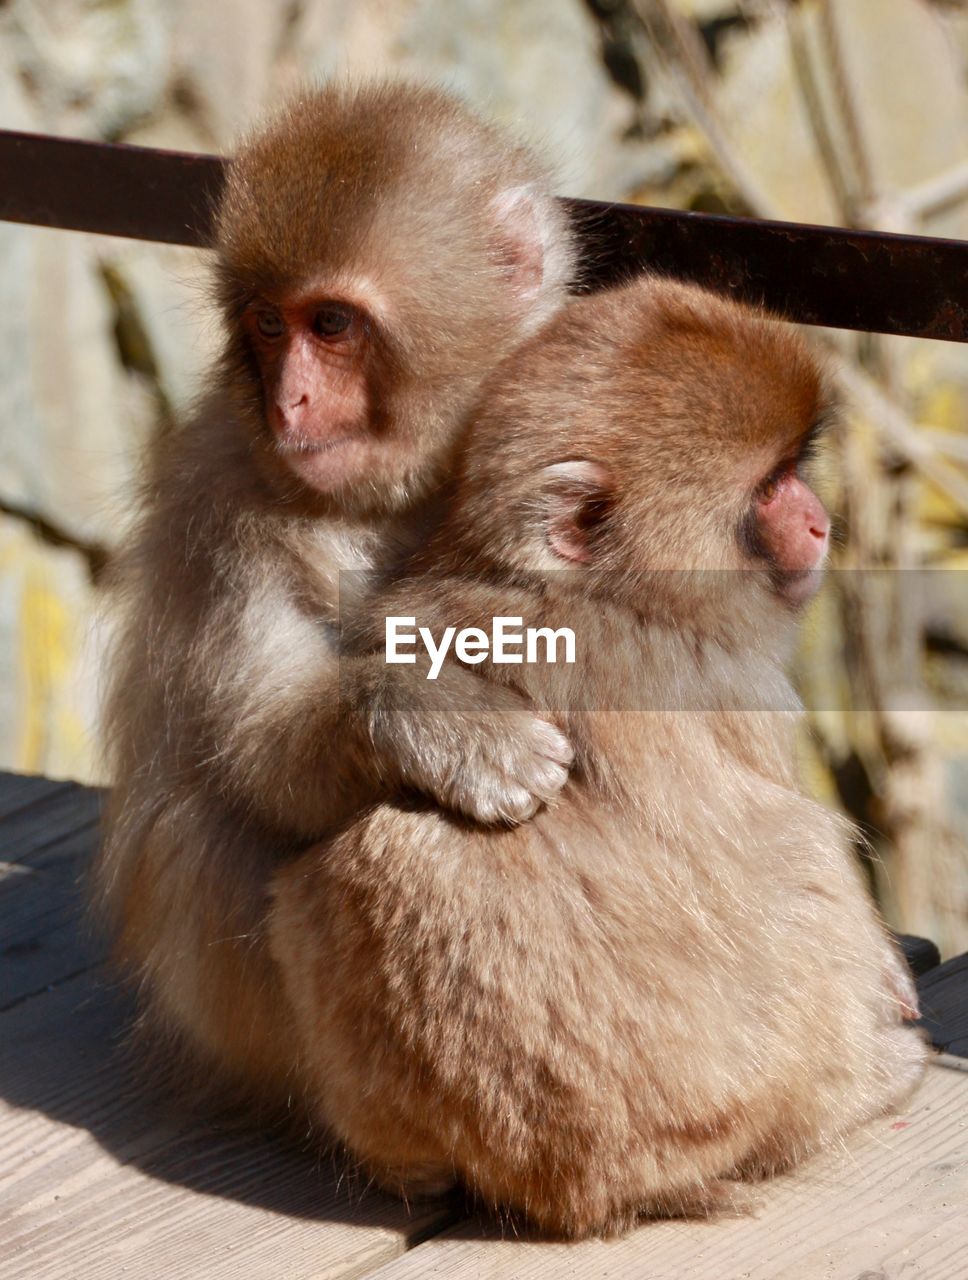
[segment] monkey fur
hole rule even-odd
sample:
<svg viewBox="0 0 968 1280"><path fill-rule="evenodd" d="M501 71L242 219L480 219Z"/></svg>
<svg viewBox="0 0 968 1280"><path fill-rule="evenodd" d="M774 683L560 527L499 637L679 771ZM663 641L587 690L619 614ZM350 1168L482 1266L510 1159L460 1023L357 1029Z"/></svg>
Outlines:
<svg viewBox="0 0 968 1280"><path fill-rule="evenodd" d="M339 698L341 621L411 545L419 544L450 466L456 433L487 372L561 305L574 260L570 232L536 157L442 93L404 83L309 90L245 144L230 166L216 222L215 275L225 334L224 352L196 413L159 440L146 468L137 519L114 569L116 640L107 664L106 754L113 785L94 889L117 940L117 958L142 991L143 1023L191 1064L185 1074L272 1104L289 1098L289 1021L263 935L270 873L330 827L356 795L406 783L484 818L525 817L563 784L571 751L558 729L534 716L513 692L485 686L455 668L449 676L493 703L462 719L437 714L421 727L404 696L398 724L390 697L375 718L354 717L351 697ZM359 696L379 700L362 664ZM340 574L357 585L341 594Z"/></svg>
<svg viewBox="0 0 968 1280"><path fill-rule="evenodd" d="M802 488L803 447L830 411L823 376L792 328L688 286L647 279L593 298L578 298L510 358L488 385L468 430L453 496L438 535L399 582L371 604L359 644L378 647L387 615L415 615L419 625L488 628L493 616L522 616L528 625L575 630L576 665L479 665L477 679L512 686L563 729L576 749L573 773L556 801L515 829L481 829L409 795L373 802L337 835L275 872L269 934L295 1023L294 1080L315 1117L380 1184L407 1195L459 1182L482 1203L519 1214L541 1229L569 1238L623 1230L644 1216L715 1211L740 1183L787 1169L904 1099L921 1077L927 1049L896 998L908 980L854 867L851 826L805 794L796 779L795 738L802 711L785 672L798 618L777 535L766 554L751 533L783 476Z"/></svg>

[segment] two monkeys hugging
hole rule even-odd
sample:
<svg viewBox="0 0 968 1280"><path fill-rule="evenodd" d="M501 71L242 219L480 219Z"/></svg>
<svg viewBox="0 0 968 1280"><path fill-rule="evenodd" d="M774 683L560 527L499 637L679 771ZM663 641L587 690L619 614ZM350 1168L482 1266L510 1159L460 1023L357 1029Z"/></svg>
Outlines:
<svg viewBox="0 0 968 1280"><path fill-rule="evenodd" d="M804 794L794 768L799 706L785 670L801 608L816 588L828 544L829 518L808 484L809 447L833 411L822 369L790 326L692 287L648 276L598 294L567 296L579 273L574 233L535 155L436 89L380 84L308 91L244 145L231 165L216 221L215 285L225 342L205 398L147 459L139 518L115 569L117 622L104 734L115 783L95 881L122 966L140 984L147 1026L178 1051L185 1075L266 1114L294 1105L381 1185L408 1196L460 1188L566 1238L617 1231L648 1215L707 1213L744 1200L743 1184L789 1167L905 1098L925 1068L913 986L858 877L851 825ZM386 619L413 616L438 632L489 628L498 617L580 637L573 664L469 662L447 652L429 686L426 661L386 663Z"/></svg>

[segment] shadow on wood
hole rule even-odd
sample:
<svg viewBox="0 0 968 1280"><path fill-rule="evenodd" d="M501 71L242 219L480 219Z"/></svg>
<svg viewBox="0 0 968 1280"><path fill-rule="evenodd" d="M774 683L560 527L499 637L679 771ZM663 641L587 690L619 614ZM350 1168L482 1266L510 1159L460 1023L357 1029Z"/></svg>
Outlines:
<svg viewBox="0 0 968 1280"><path fill-rule="evenodd" d="M197 1197L218 1198L257 1210L258 1223L268 1216L316 1224L317 1263L327 1250L326 1222L338 1228L330 1243L351 1231L360 1244L379 1245L391 1255L456 1219L459 1206L442 1201L412 1208L364 1187L335 1155L321 1157L315 1147L302 1149L284 1132L255 1132L186 1115L152 1078L145 1079L126 1043L135 1013L132 999L112 982L103 963L105 948L84 924L82 885L96 839L97 794L78 786L0 775L0 978L0 1100L7 1104L0 1134L0 1162L11 1174L0 1194L0 1215L11 1220L0 1253L20 1248L17 1222L25 1204L31 1206L29 1238L36 1243L45 1215L54 1234L73 1218L86 1235L116 1232L129 1215L199 1213ZM231 1213L223 1219L227 1236L252 1223ZM157 1183L168 1184L173 1194L158 1196ZM218 1236L220 1219L214 1217L207 1228ZM33 1275L43 1258L30 1253Z"/></svg>

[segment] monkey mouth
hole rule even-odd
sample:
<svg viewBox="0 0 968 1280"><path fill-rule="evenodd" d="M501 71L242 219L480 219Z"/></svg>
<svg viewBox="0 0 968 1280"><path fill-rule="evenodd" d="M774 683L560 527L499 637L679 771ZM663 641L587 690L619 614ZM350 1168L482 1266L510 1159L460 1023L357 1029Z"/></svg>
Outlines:
<svg viewBox="0 0 968 1280"><path fill-rule="evenodd" d="M353 431L345 434L326 437L303 435L280 435L273 438L269 450L290 474L312 490L320 494L333 493L357 482L367 473L371 452L367 432Z"/></svg>
<svg viewBox="0 0 968 1280"><path fill-rule="evenodd" d="M362 433L354 433L331 439L322 440L305 437L274 437L274 449L283 456L314 455L329 453L351 444L360 442L363 438Z"/></svg>

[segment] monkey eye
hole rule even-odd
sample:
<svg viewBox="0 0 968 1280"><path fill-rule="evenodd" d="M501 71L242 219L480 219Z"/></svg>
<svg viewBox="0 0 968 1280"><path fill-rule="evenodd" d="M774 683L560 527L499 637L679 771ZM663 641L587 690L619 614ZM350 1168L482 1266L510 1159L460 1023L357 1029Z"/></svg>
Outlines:
<svg viewBox="0 0 968 1280"><path fill-rule="evenodd" d="M281 316L277 312L266 310L261 310L256 313L256 325L261 336L270 339L280 338L284 330L284 323Z"/></svg>
<svg viewBox="0 0 968 1280"><path fill-rule="evenodd" d="M333 303L324 305L317 309L314 315L312 325L313 332L324 340L341 336L351 327L354 316L352 308L341 304Z"/></svg>
<svg viewBox="0 0 968 1280"><path fill-rule="evenodd" d="M760 485L756 494L757 501L762 504L768 503L773 499L782 480L796 470L797 462L788 460L778 466Z"/></svg>

